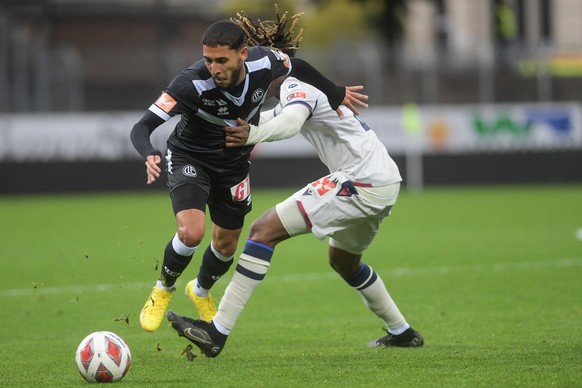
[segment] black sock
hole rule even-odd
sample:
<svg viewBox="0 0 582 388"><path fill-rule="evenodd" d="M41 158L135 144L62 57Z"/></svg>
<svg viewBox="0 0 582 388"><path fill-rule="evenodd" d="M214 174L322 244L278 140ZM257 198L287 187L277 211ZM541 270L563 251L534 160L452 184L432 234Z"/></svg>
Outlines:
<svg viewBox="0 0 582 388"><path fill-rule="evenodd" d="M228 335L226 335L218 331L213 322L211 321L208 326L208 333L215 343L221 347L224 347L224 345L227 339Z"/></svg>
<svg viewBox="0 0 582 388"><path fill-rule="evenodd" d="M172 287L175 283L178 278L181 274L186 268L189 264L194 254L187 256L182 256L175 252L172 243L172 238L167 245L164 254L163 266L162 266L160 278L164 286L168 287Z"/></svg>
<svg viewBox="0 0 582 388"><path fill-rule="evenodd" d="M210 245L209 245L203 255L202 261L197 278L200 286L208 290L218 281L220 277L227 273L233 262L232 258L226 262L219 259L213 252Z"/></svg>

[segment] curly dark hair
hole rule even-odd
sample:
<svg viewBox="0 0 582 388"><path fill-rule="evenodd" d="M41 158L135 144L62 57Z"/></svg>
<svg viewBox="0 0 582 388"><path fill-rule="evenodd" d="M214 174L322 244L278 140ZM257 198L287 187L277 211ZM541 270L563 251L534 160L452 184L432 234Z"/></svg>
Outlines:
<svg viewBox="0 0 582 388"><path fill-rule="evenodd" d="M255 22L248 17L244 11L237 12L237 18L231 18L232 21L240 26L245 33L248 46L263 46L277 49L293 57L299 48L299 43L301 42L304 28L303 25L296 33L297 26L300 18L303 14L299 13L289 17L287 11L280 17L278 6L275 4L276 17L277 21L265 20L266 21L258 20ZM289 22L291 24L288 29Z"/></svg>

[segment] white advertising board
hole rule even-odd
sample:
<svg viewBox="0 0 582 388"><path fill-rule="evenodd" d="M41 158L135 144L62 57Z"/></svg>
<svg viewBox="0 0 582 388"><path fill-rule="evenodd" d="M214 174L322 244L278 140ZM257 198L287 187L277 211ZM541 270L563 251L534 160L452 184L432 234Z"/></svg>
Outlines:
<svg viewBox="0 0 582 388"><path fill-rule="evenodd" d="M414 130L405 130L402 107L389 106L369 108L361 111L363 118L379 137L393 155L405 154L412 149L425 153L510 152L558 149L582 149L582 105L573 103L554 104L462 105L424 106L415 110L418 127ZM139 158L128 137L132 127L142 116L142 112L100 112L96 113L50 114L0 114L0 161L23 162L62 161L107 161ZM299 135L292 139L259 145L255 148L254 157L299 157L316 155L309 144ZM179 118L173 118L154 132L151 142L161 150L165 150L165 141Z"/></svg>

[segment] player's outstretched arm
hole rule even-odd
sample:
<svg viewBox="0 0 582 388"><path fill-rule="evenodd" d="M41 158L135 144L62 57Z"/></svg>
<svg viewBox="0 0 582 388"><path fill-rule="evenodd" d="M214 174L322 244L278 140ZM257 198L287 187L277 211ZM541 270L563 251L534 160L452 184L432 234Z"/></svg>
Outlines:
<svg viewBox="0 0 582 388"><path fill-rule="evenodd" d="M327 97L331 107L335 110L340 118L344 116L339 106L343 104L345 106L357 115L359 115L358 107L367 107L368 96L357 92L363 89L363 86L347 86L349 87L338 86L328 79L310 64L302 59L294 57L290 59L293 67L290 75L310 84L323 92Z"/></svg>
<svg viewBox="0 0 582 388"><path fill-rule="evenodd" d="M293 136L299 132L303 124L308 118L311 111L301 104L289 104L282 110L280 114L265 122L261 119L261 124L258 126L250 124L241 119L237 119L237 126L229 127L225 127L225 143L227 147L234 147L281 140L289 138ZM261 113L262 116L269 113Z"/></svg>

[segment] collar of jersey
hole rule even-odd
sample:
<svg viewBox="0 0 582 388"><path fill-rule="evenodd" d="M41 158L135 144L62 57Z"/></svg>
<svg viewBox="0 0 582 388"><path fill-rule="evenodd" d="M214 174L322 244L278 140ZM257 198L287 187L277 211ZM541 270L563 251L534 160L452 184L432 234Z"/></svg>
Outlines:
<svg viewBox="0 0 582 388"><path fill-rule="evenodd" d="M249 75L247 70L247 74L245 76L244 85L243 90L240 96L241 97L237 97L232 95L226 91L222 90L221 91L224 96L235 104L235 105L240 106L244 103L246 93L247 93L249 86Z"/></svg>

